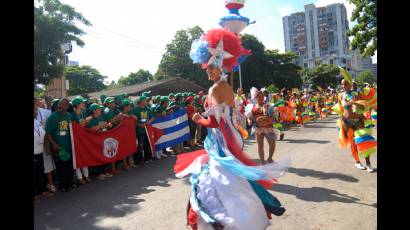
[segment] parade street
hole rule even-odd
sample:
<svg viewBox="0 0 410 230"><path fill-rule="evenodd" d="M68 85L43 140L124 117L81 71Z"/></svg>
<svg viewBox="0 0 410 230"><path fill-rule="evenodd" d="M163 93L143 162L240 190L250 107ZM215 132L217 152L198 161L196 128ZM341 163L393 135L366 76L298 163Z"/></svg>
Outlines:
<svg viewBox="0 0 410 230"><path fill-rule="evenodd" d="M273 216L269 229L287 230L324 229L340 230L344 229L357 230L377 229L377 172L369 173L365 170L359 170L355 167L353 159L350 154L350 148L340 149L337 144L338 131L336 125L337 116L333 115L325 120L319 120L306 124L305 128L295 127L286 130L284 140L277 143L274 159L279 159L284 156L291 155L292 163L286 175L279 179L279 183L270 190L281 202L286 209L285 213L282 217ZM67 193L58 192L49 198L43 198L34 205L34 230L117 230L148 229L175 230L186 229L186 209L191 189L188 178L179 179L174 176L173 169L176 157L170 157L139 167L135 168L103 181L92 178L93 182L72 190ZM244 149L254 159L258 159L257 148L255 140L249 139ZM373 167L377 169L377 152L371 159ZM265 141L265 153L267 158L267 145Z"/></svg>

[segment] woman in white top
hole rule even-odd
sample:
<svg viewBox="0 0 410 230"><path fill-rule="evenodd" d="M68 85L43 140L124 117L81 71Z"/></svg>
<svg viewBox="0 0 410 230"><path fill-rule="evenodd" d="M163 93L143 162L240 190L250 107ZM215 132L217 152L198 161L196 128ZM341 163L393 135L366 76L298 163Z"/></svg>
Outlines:
<svg viewBox="0 0 410 230"><path fill-rule="evenodd" d="M38 107L34 106L34 159L33 157L34 163L34 168L33 166L34 172L34 201L37 201L39 196L42 195L51 195L50 193L46 192L46 188L44 172L44 165L43 156L44 146L43 148L45 132L41 124L37 119L36 121L37 113L37 108Z"/></svg>

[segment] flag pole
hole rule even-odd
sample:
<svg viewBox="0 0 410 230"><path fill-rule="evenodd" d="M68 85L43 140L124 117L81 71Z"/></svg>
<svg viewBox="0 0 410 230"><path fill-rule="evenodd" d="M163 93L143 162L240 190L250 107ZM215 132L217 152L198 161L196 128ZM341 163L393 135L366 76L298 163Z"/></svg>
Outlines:
<svg viewBox="0 0 410 230"><path fill-rule="evenodd" d="M72 149L72 155L73 165L74 171L77 167L76 166L75 154L75 150L74 137L73 138L74 134L72 128L72 122L69 122L70 134Z"/></svg>
<svg viewBox="0 0 410 230"><path fill-rule="evenodd" d="M241 90L242 88L242 84L241 71L241 66L239 63L238 68L239 66L239 72L238 70L239 74L239 79L240 83L239 81Z"/></svg>

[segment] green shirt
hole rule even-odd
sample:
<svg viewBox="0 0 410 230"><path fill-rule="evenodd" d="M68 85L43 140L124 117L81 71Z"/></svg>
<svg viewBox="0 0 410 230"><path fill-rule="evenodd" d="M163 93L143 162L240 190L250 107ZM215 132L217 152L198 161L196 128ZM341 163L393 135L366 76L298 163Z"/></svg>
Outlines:
<svg viewBox="0 0 410 230"><path fill-rule="evenodd" d="M101 114L99 117L93 117L89 123L88 123L86 127L89 128L91 128L100 124L100 123L105 121L105 120Z"/></svg>
<svg viewBox="0 0 410 230"><path fill-rule="evenodd" d="M154 112L159 105L160 104L151 104L150 107L151 111Z"/></svg>
<svg viewBox="0 0 410 230"><path fill-rule="evenodd" d="M66 112L64 115L61 115L59 111L55 111L57 112L52 113L49 118L48 118L45 126L45 130L47 134L51 134L55 142L62 148L68 152L71 153L72 149L71 148L71 139L69 125L70 120L71 122L71 117L69 113Z"/></svg>
<svg viewBox="0 0 410 230"><path fill-rule="evenodd" d="M159 105L159 107L158 105L154 111L154 113L155 115L166 116L167 109L168 108L162 105Z"/></svg>
<svg viewBox="0 0 410 230"><path fill-rule="evenodd" d="M137 106L136 106L133 111L133 113L138 119L137 123L144 123L151 119L153 115L152 116L152 112L149 107L145 107L141 108ZM138 134L142 134L145 133L145 129L140 127L137 127L137 130Z"/></svg>
<svg viewBox="0 0 410 230"><path fill-rule="evenodd" d="M104 119L107 121L109 121L115 117L115 116L119 114L119 111L115 109L110 109L107 107L106 107L103 112Z"/></svg>
<svg viewBox="0 0 410 230"><path fill-rule="evenodd" d="M75 122L79 123L85 120L86 116L87 118L85 111L81 111L81 114L80 115L76 115L78 114L74 111L70 113L71 119L71 121L75 121Z"/></svg>

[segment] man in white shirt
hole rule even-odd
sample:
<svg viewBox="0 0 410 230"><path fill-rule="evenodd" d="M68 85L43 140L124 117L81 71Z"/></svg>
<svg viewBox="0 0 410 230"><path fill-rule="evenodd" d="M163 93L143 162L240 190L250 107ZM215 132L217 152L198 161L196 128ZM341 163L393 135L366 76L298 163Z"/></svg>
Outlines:
<svg viewBox="0 0 410 230"><path fill-rule="evenodd" d="M35 118L38 114L38 110L36 106L34 106L34 159L33 157L34 163L34 199L35 203L37 201L39 196L42 195L46 195L46 196L50 195L47 191L46 193L46 188L44 178L44 170L43 157L44 147L43 147L45 132L40 122L35 119Z"/></svg>
<svg viewBox="0 0 410 230"><path fill-rule="evenodd" d="M36 120L40 123L42 127L45 127L46 122L48 118L52 113L51 112L51 102L53 98L50 96L46 96L45 100L47 107L48 108L42 108L45 107L43 102L42 102L40 98L35 98L35 105L39 106L37 110L37 115ZM56 169L52 154L50 153L45 152L47 151L43 151L44 171L45 174L47 174L47 187L50 191L55 192L57 191L57 188L54 186L52 176L52 172Z"/></svg>
<svg viewBox="0 0 410 230"><path fill-rule="evenodd" d="M51 114L51 101L48 103L47 104L47 109L46 109L44 104L41 100L40 98L35 98L35 105L37 106L38 110L36 119L40 122L43 127L44 127L47 119ZM45 101L47 102L48 101L49 99ZM50 102L50 107L49 105Z"/></svg>

